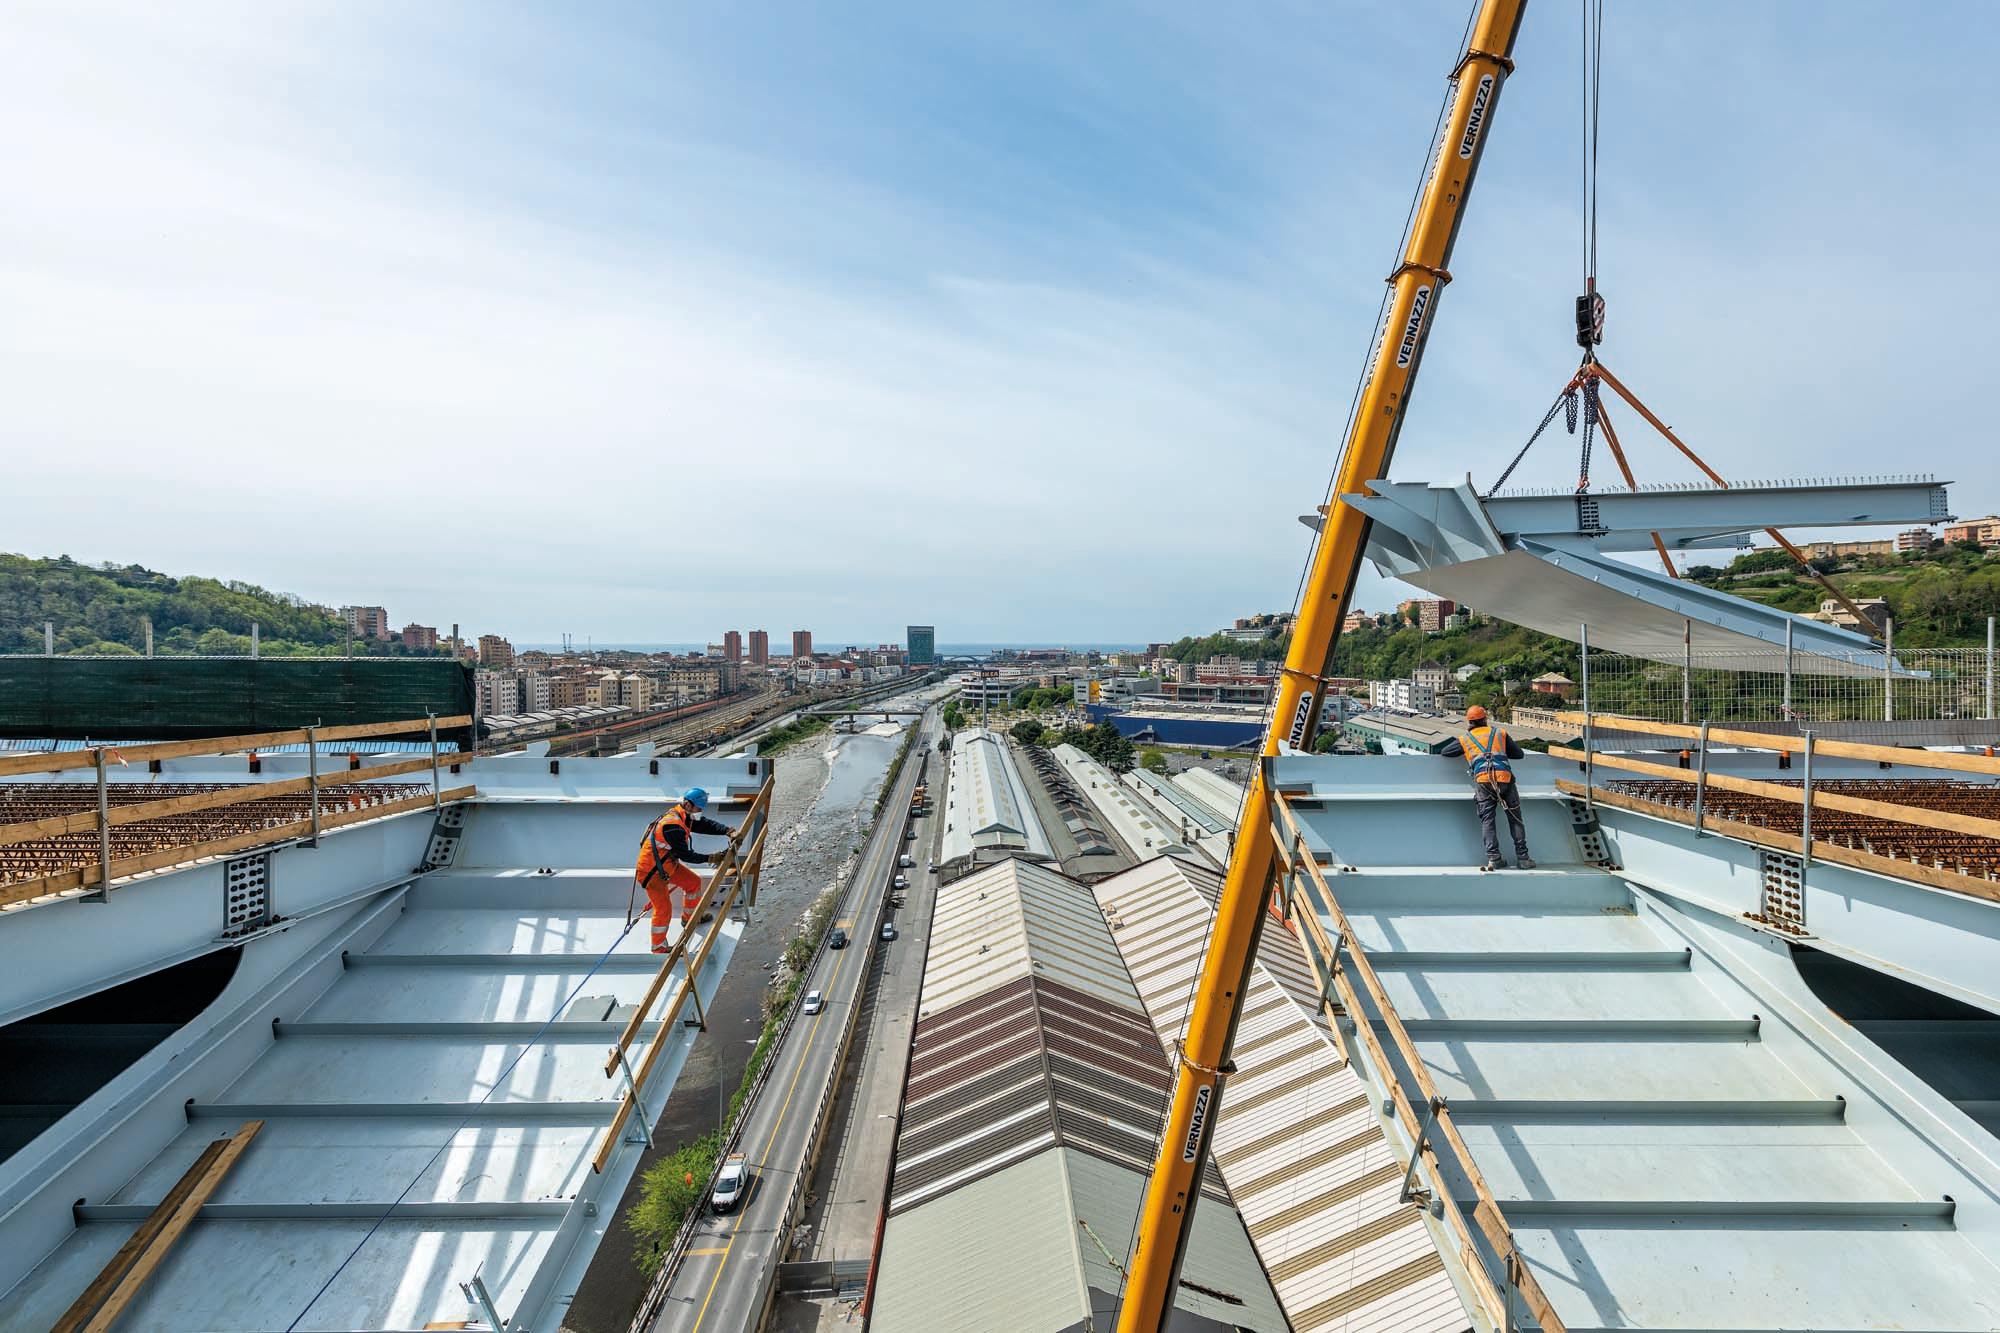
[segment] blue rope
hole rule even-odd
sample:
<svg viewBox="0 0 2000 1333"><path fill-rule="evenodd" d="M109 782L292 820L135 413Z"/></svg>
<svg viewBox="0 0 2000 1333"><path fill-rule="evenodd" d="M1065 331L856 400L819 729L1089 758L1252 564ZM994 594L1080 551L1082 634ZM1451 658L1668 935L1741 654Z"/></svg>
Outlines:
<svg viewBox="0 0 2000 1333"><path fill-rule="evenodd" d="M472 1116L466 1115L458 1124L399 1194L384 1210L349 1254L321 1285L309 1301L286 1327L286 1333L293 1333L312 1308L388 1219L430 1168L455 1140L458 1133L471 1123ZM487 1092L470 1105L483 1105L503 1084L512 1071L567 1008L585 984L594 976L636 924L634 916L553 1013L523 1046L521 1050L498 1075ZM660 1034L655 1040L664 1039L665 1034Z"/></svg>

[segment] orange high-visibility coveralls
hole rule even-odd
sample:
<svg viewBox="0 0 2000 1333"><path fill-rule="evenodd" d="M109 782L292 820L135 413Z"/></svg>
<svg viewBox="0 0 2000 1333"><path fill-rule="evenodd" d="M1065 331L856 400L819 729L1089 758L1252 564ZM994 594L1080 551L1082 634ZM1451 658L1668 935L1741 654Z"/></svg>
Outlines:
<svg viewBox="0 0 2000 1333"><path fill-rule="evenodd" d="M651 949L664 954L672 915L671 888L678 888L681 896L679 920L684 926L701 906L704 889L701 879L681 857L704 863L708 857L693 850L689 836L697 832L727 835L728 827L703 818L684 802L678 802L650 827L639 851L634 877L645 892L651 908Z"/></svg>

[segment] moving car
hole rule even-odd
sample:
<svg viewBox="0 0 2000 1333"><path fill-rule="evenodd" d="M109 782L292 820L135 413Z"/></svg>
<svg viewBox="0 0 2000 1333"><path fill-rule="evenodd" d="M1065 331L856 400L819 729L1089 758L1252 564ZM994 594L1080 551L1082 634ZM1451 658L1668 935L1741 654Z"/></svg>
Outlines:
<svg viewBox="0 0 2000 1333"><path fill-rule="evenodd" d="M733 1211L743 1198L747 1187L748 1173L746 1159L742 1153L728 1155L717 1177L710 1198L711 1209L718 1214L725 1214Z"/></svg>
<svg viewBox="0 0 2000 1333"><path fill-rule="evenodd" d="M824 1009L824 998L822 992L818 990L812 990L807 993L802 1004L802 1012L807 1015L819 1014Z"/></svg>
<svg viewBox="0 0 2000 1333"><path fill-rule="evenodd" d="M840 949L845 947L848 941L847 931L840 927L835 927L830 934L827 946L832 949Z"/></svg>
<svg viewBox="0 0 2000 1333"><path fill-rule="evenodd" d="M893 922L885 921L881 928L880 938L884 941L894 941L897 937L897 931Z"/></svg>

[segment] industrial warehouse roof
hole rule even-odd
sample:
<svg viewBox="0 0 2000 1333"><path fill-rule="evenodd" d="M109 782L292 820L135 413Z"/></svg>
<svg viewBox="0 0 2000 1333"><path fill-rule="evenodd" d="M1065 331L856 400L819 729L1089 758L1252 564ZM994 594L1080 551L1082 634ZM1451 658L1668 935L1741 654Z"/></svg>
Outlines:
<svg viewBox="0 0 2000 1333"><path fill-rule="evenodd" d="M1036 810L1063 872L1086 883L1129 867L1134 861L1105 827L1090 802L1079 792L1055 757L1042 746L1027 746L1019 752L1024 776L1028 781Z"/></svg>
<svg viewBox="0 0 2000 1333"><path fill-rule="evenodd" d="M1188 794L1231 828L1236 826L1244 794L1244 787L1208 769L1192 768L1174 776L1172 780L1175 786Z"/></svg>
<svg viewBox="0 0 2000 1333"><path fill-rule="evenodd" d="M1164 1112L1170 1074L1165 1056L1088 887L1044 867L1013 858L939 889L913 1045L872 1322L876 1329L1070 1329L1109 1315ZM1183 1311L1227 1327L1278 1329L1286 1326L1248 1239L1211 1165L1178 1304ZM1034 1278L995 1286L966 1280L1004 1254L1014 1272Z"/></svg>
<svg viewBox="0 0 2000 1333"><path fill-rule="evenodd" d="M1387 710L1371 710L1351 717L1342 723L1343 730L1361 732L1411 748L1436 753L1447 743L1462 736L1465 725L1455 717L1427 715Z"/></svg>
<svg viewBox="0 0 2000 1333"><path fill-rule="evenodd" d="M1293 1329L1300 1333L1457 1333L1467 1322L1460 1302L1416 1207L1399 1201L1404 1167L1384 1137L1374 1103L1325 1024L1309 968L1291 936L1279 924L1267 921L1231 1054L1235 1066L1214 1132L1213 1154ZM1184 1031L1192 980L1200 963L1221 877L1185 858L1160 857L1092 886L1162 1044Z"/></svg>
<svg viewBox="0 0 2000 1333"><path fill-rule="evenodd" d="M1234 824L1211 812L1207 806L1193 798L1162 775L1143 769L1136 769L1124 776L1124 780L1139 787L1152 794L1185 817L1198 832L1221 833L1233 830Z"/></svg>
<svg viewBox="0 0 2000 1333"><path fill-rule="evenodd" d="M1112 1327L1132 1230L1147 1179L1138 1172L1106 1163L1080 1151L1061 1147L1021 1161L908 1217L889 1220L870 1325L881 1333L1069 1330ZM1236 1214L1212 1204L1196 1211L1171 1328L1177 1330L1284 1330L1287 1325Z"/></svg>
<svg viewBox="0 0 2000 1333"><path fill-rule="evenodd" d="M1031 800L1004 737L982 728L965 728L953 737L941 854L945 862L965 861L982 852L1002 855L1015 851L1044 858L1053 852L1033 811Z"/></svg>
<svg viewBox="0 0 2000 1333"><path fill-rule="evenodd" d="M1073 783L1138 860L1169 852L1187 850L1179 835L1178 822L1167 826L1107 769L1075 747L1067 744L1056 747L1053 753Z"/></svg>
<svg viewBox="0 0 2000 1333"><path fill-rule="evenodd" d="M1055 982L1101 1003L1137 1008L1137 997L1089 891L1056 872L1014 858L938 889L919 1009L920 1025L974 998L1031 976Z"/></svg>

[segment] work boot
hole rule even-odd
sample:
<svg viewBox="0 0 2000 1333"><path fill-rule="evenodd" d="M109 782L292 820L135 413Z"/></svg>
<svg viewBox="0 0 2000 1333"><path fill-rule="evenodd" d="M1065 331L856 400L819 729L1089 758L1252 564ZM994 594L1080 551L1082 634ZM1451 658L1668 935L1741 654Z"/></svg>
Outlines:
<svg viewBox="0 0 2000 1333"><path fill-rule="evenodd" d="M1481 867L1482 872L1498 871L1507 868L1503 858L1496 856L1488 858Z"/></svg>
<svg viewBox="0 0 2000 1333"><path fill-rule="evenodd" d="M1517 857L1517 868L1524 870L1531 870L1535 868L1535 863L1533 859L1525 853L1520 853Z"/></svg>
<svg viewBox="0 0 2000 1333"><path fill-rule="evenodd" d="M698 923L705 924L714 921L714 914L712 910L705 910L698 916Z"/></svg>

